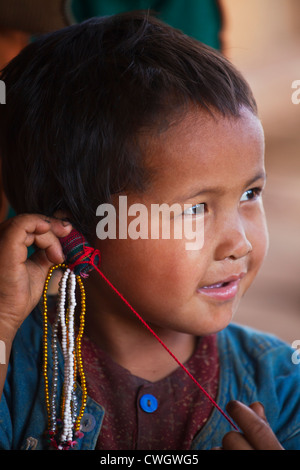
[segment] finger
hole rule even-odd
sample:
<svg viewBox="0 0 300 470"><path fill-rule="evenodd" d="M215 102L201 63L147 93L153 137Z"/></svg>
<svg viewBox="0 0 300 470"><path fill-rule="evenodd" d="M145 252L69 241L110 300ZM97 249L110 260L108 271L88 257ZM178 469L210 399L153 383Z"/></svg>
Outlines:
<svg viewBox="0 0 300 470"><path fill-rule="evenodd" d="M253 448L241 433L235 431L231 431L225 435L222 441L222 448L225 450L254 450Z"/></svg>
<svg viewBox="0 0 300 470"><path fill-rule="evenodd" d="M67 236L72 230L72 226L69 222L64 220L60 220L56 218L52 219L51 217L50 221L51 231L44 234L38 235L34 235L34 244L45 252L47 259L52 263L57 264L61 263L65 260L61 244L58 238ZM40 260L44 260L42 254ZM39 259L39 252L36 259Z"/></svg>
<svg viewBox="0 0 300 470"><path fill-rule="evenodd" d="M238 401L230 401L226 408L229 414L241 429L246 439L253 448L259 450L281 450L283 449L266 420L257 414L254 410ZM254 408L258 408L256 404Z"/></svg>
<svg viewBox="0 0 300 470"><path fill-rule="evenodd" d="M260 402L255 402L249 405L249 406L258 416L266 421L267 421L267 418L266 418L263 404Z"/></svg>
<svg viewBox="0 0 300 470"><path fill-rule="evenodd" d="M63 263L64 259L63 251L59 240L53 232L49 231L49 232L45 234L39 235L32 234L33 243L37 249L35 255L30 258L36 261L40 259L42 260L45 253L46 257L45 260L47 259L49 263L56 264Z"/></svg>
<svg viewBox="0 0 300 470"><path fill-rule="evenodd" d="M56 238L64 237L71 231L72 225L67 221L55 218L46 218L42 216L41 223L38 222L34 229L28 228L26 227L27 236L25 242L27 246L29 246L34 243L37 244L38 241L40 241L41 248L45 249L43 240L46 240L46 235L50 232L55 235Z"/></svg>
<svg viewBox="0 0 300 470"><path fill-rule="evenodd" d="M62 255L59 255L59 253L53 254L51 253L51 249L47 250L48 254L46 254L46 250L36 250L30 257L26 262L26 264L30 265L32 270L33 268L32 275L36 274L38 276L46 277L49 270L51 266L60 264L63 262ZM50 250L50 255L49 253Z"/></svg>
<svg viewBox="0 0 300 470"><path fill-rule="evenodd" d="M5 257L9 257L8 262L18 264L26 261L27 255L27 248L33 244L46 251L47 256L49 256L49 260L54 263L62 262L63 258L62 250L58 238L68 235L72 228L71 224L66 226L61 221L51 218L46 218L45 216L34 214L22 214L8 221L5 225L1 227L3 235L1 241L3 248L7 245L7 250L3 249L2 254L3 260L5 263Z"/></svg>

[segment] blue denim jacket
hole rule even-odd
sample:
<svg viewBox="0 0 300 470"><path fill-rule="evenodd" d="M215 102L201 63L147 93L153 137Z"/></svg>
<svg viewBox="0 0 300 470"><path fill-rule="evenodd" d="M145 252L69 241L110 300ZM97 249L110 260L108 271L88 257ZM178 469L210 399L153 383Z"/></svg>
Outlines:
<svg viewBox="0 0 300 470"><path fill-rule="evenodd" d="M277 338L246 328L232 324L218 334L218 345L220 361L220 379L217 403L223 410L229 400L236 399L248 404L258 400L263 403L268 421L285 449L300 449L300 366L293 363L291 359L294 350ZM0 449L47 449L48 445L44 435L47 423L44 394L44 381L42 371L42 317L37 307L21 326L14 340L7 378L0 406ZM214 409L207 423L195 437L192 444L192 449L207 449L221 445L223 436L232 429L230 425L217 409ZM105 410L89 397L82 422L83 438L78 441L77 449L94 449L101 429ZM59 369L59 391L61 391L63 371ZM80 400L81 391L79 385L77 391ZM49 357L50 371L52 364Z"/></svg>

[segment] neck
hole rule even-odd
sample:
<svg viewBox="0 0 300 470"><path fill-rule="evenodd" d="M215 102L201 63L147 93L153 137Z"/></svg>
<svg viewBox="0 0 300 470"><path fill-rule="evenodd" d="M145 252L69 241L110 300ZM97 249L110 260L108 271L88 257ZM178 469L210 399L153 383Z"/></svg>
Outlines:
<svg viewBox="0 0 300 470"><path fill-rule="evenodd" d="M106 296L101 296L93 284L88 282L86 286L87 307L86 328L86 334L117 363L128 370L134 375L152 382L157 381L167 376L178 368L178 364L162 345L134 314L128 307L118 304L120 299L116 299L115 308L113 310L106 300ZM177 358L182 363L186 362L192 355L196 344L196 338L192 335L156 327L149 324L160 339Z"/></svg>

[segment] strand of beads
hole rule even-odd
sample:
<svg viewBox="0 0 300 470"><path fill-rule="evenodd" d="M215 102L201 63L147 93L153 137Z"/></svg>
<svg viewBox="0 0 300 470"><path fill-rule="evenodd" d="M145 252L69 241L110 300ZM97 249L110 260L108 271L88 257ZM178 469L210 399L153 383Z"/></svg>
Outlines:
<svg viewBox="0 0 300 470"><path fill-rule="evenodd" d="M61 450L73 447L76 443L73 437L80 438L84 435L80 431L80 423L86 405L87 391L81 356L81 341L84 329L85 309L85 293L83 284L79 276L76 276L64 263L51 268L46 279L43 297L44 308L43 317L44 321L43 348L44 355L43 372L45 383L45 390L46 406L48 418L48 426L51 444L55 448ZM49 395L48 364L48 350L47 346L48 338L48 326L47 291L49 282L53 272L56 268L66 268L60 281L59 286L57 309L57 314L52 327L52 334L51 345L53 361L53 370L51 392ZM62 428L61 432L58 431L57 406L58 364L58 327L60 323L61 329L61 343L64 360L64 380L61 413L62 411ZM75 318L76 296L76 280L79 284L81 293L81 307L79 331L75 342ZM75 391L76 389L76 379L78 371L82 387L82 394L81 407L77 415L78 405Z"/></svg>
<svg viewBox="0 0 300 470"><path fill-rule="evenodd" d="M47 295L49 283L53 273L56 269L68 267L64 264L61 264L52 266L49 271L45 282L43 294L43 371L44 381L45 395L46 407L48 419L48 426L50 434L55 432L56 424L53 429L53 426L51 416L52 412L51 411L49 390L48 369L48 308ZM52 344L56 343L52 336Z"/></svg>
<svg viewBox="0 0 300 470"><path fill-rule="evenodd" d="M80 423L83 416L86 404L87 398L87 388L85 376L83 368L83 364L81 350L81 346L85 323L86 303L86 299L84 286L80 275L77 275L77 281L80 289L81 295L81 311L79 325L79 329L78 334L76 340L76 357L78 370L82 391L81 407L78 414L74 427L76 432L76 437L81 437L80 427Z"/></svg>
<svg viewBox="0 0 300 470"><path fill-rule="evenodd" d="M53 366L53 371L51 392L50 399L50 431L51 435L54 435L56 431L57 420L56 413L57 386L58 384L58 335L59 317L60 316L56 315L54 322L52 326L52 336L51 343ZM59 300L61 300L61 294L60 296L61 286L61 280L59 286Z"/></svg>
<svg viewBox="0 0 300 470"><path fill-rule="evenodd" d="M76 302L75 292L76 288L76 276L68 268L65 273L68 278L68 323L66 323L65 313L63 309L60 311L60 315L62 328L62 347L64 355L64 391L65 397L63 421L63 429L61 437L61 442L62 444L66 442L71 443L73 436L72 398L74 387L74 347L75 343L74 338L74 317Z"/></svg>

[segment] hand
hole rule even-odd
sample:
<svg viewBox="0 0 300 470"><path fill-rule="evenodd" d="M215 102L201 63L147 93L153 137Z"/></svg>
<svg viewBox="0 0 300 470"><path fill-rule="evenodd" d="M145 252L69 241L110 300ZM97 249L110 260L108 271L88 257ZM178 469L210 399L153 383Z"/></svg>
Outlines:
<svg viewBox="0 0 300 470"><path fill-rule="evenodd" d="M0 335L12 340L17 330L28 315L37 304L41 296L49 268L54 264L58 264L64 261L62 249L58 238L68 235L72 229L71 225L60 220L39 215L29 214L23 214L7 220L0 225ZM27 248L33 244L39 249L28 259L27 254Z"/></svg>
<svg viewBox="0 0 300 470"><path fill-rule="evenodd" d="M249 407L238 401L232 401L227 404L226 410L241 430L242 432L231 431L225 435L222 441L222 448L215 448L211 450L285 450L283 448L270 427L266 419L263 406L260 402L256 402L250 405Z"/></svg>

